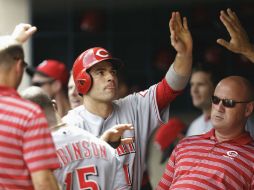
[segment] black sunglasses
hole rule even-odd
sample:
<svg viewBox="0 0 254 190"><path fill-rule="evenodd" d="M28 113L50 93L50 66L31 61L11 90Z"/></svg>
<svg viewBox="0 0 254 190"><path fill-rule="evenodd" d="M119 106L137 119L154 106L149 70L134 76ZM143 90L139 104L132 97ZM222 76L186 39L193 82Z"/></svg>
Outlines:
<svg viewBox="0 0 254 190"><path fill-rule="evenodd" d="M50 84L54 82L55 80L56 79L51 79L51 80L39 82L33 82L32 85L35 86L36 86L40 87L46 84Z"/></svg>
<svg viewBox="0 0 254 190"><path fill-rule="evenodd" d="M223 106L229 108L231 108L236 107L234 106L238 103L248 103L252 101L237 101L230 99L222 99L216 96L212 96L211 99L211 100L213 104L217 105L221 102L219 101L222 101Z"/></svg>

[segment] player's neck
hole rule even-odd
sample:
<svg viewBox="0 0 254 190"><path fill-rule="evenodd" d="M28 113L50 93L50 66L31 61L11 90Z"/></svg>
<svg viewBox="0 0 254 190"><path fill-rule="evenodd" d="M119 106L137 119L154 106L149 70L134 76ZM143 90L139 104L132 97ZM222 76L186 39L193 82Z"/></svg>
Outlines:
<svg viewBox="0 0 254 190"><path fill-rule="evenodd" d="M11 72L6 71L3 69L4 70L0 72L0 86L4 86L12 88L17 88L15 87L16 81L14 80L16 80L14 76L9 73Z"/></svg>
<svg viewBox="0 0 254 190"><path fill-rule="evenodd" d="M97 101L88 97L84 97L84 101L83 104L85 107L89 112L99 116L105 119L111 114L113 110L113 106L112 102L103 102Z"/></svg>

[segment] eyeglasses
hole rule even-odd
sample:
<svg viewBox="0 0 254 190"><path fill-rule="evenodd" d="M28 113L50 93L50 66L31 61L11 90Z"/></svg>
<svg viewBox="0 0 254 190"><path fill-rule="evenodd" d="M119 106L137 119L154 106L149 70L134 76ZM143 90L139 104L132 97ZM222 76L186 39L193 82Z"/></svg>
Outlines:
<svg viewBox="0 0 254 190"><path fill-rule="evenodd" d="M234 106L238 103L248 103L252 101L237 101L230 99L222 99L216 96L212 96L211 99L211 100L213 104L217 105L221 102L219 101L222 101L223 106L229 108L231 108L236 107Z"/></svg>
<svg viewBox="0 0 254 190"><path fill-rule="evenodd" d="M31 85L36 86L40 87L45 85L46 84L50 84L54 82L55 80L56 79L51 79L51 80L39 82L40 81L36 82L31 83L33 84Z"/></svg>

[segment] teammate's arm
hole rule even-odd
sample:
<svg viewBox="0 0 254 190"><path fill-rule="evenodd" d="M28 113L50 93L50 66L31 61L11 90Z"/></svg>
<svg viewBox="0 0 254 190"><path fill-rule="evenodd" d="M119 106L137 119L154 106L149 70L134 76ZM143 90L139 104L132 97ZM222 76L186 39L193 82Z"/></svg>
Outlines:
<svg viewBox="0 0 254 190"><path fill-rule="evenodd" d="M29 25L31 24L21 23L17 25L16 26L12 34L11 33L11 37L17 41L17 42L22 43L26 42L37 30L38 29L34 26Z"/></svg>
<svg viewBox="0 0 254 190"><path fill-rule="evenodd" d="M189 78L191 74L192 66L192 37L190 32L188 28L187 20L184 16L183 21L179 12L173 12L171 18L169 22L169 27L171 35L171 44L177 52L174 62L169 69L165 77L165 81L163 80L159 83L157 88L156 95L157 102L159 110L162 110L166 106L184 89L188 82Z"/></svg>
<svg viewBox="0 0 254 190"><path fill-rule="evenodd" d="M226 48L230 51L241 54L247 58L253 63L254 63L254 48L252 44L250 42L247 34L245 30L242 26L240 21L237 16L235 12L230 9L225 10L227 11L221 11L220 14L220 19L226 28L231 38L229 42L223 39L217 39L217 43Z"/></svg>
<svg viewBox="0 0 254 190"><path fill-rule="evenodd" d="M51 170L39 170L41 171L32 172L31 175L32 180L33 184L35 190L43 190L47 189L52 190L59 190L58 184Z"/></svg>

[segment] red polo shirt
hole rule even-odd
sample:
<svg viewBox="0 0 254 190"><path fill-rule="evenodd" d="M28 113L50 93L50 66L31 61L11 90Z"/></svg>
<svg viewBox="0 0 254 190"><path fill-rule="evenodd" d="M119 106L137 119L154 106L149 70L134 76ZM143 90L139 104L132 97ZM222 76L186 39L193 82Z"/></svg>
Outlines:
<svg viewBox="0 0 254 190"><path fill-rule="evenodd" d="M241 190L254 189L254 142L247 132L236 139L222 142L218 142L214 134L214 128L211 131L203 135L194 136L183 139L177 146L173 152L169 160L164 173L158 185L157 190L166 189L183 189L208 190L206 189L213 190Z"/></svg>
<svg viewBox="0 0 254 190"><path fill-rule="evenodd" d="M0 189L33 189L33 187L30 174L37 171L49 169L54 169L59 167L59 162L58 162L54 144L44 115L39 107L35 104L21 98L18 94L15 89L0 86Z"/></svg>

